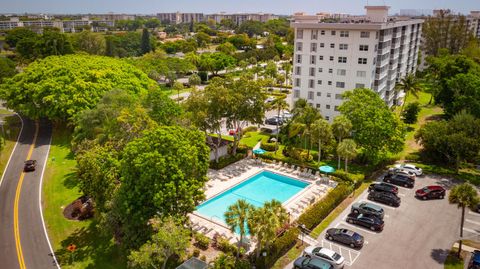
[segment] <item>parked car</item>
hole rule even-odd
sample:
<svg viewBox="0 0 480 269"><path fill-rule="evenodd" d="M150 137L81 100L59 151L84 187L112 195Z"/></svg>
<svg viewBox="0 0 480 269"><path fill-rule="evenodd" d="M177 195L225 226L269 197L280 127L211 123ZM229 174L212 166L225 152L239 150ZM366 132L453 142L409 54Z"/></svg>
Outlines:
<svg viewBox="0 0 480 269"><path fill-rule="evenodd" d="M382 231L384 226L384 221L379 218L375 216L370 214L350 213L347 217L346 221L349 223L354 224L360 225L375 231Z"/></svg>
<svg viewBox="0 0 480 269"><path fill-rule="evenodd" d="M318 259L302 257L298 257L294 262L294 269L333 269L334 267L330 264L324 261Z"/></svg>
<svg viewBox="0 0 480 269"><path fill-rule="evenodd" d="M37 162L36 160L28 160L24 162L24 172L35 171Z"/></svg>
<svg viewBox="0 0 480 269"><path fill-rule="evenodd" d="M370 203L366 202L363 202L359 203L354 203L351 207L351 212L355 213L370 214L374 215L382 219L384 218L384 209L381 207L377 205Z"/></svg>
<svg viewBox="0 0 480 269"><path fill-rule="evenodd" d="M394 194L398 194L398 187L394 186L394 185L382 182L380 183L372 183L369 187L369 193L370 191L385 192L389 192Z"/></svg>
<svg viewBox="0 0 480 269"><path fill-rule="evenodd" d="M367 198L370 200L397 207L401 205L401 199L396 195L392 193L388 192L383 192L373 191L369 193Z"/></svg>
<svg viewBox="0 0 480 269"><path fill-rule="evenodd" d="M236 134L242 130L239 128L235 129L229 129L229 135L232 136Z"/></svg>
<svg viewBox="0 0 480 269"><path fill-rule="evenodd" d="M468 269L480 269L480 251L476 250L472 253L472 254L471 258L469 262Z"/></svg>
<svg viewBox="0 0 480 269"><path fill-rule="evenodd" d="M327 230L325 234L325 238L331 241L335 241L343 244L348 245L353 248L360 248L363 246L364 240L363 236L357 233L347 229L337 228L331 228Z"/></svg>
<svg viewBox="0 0 480 269"><path fill-rule="evenodd" d="M416 190L415 195L419 198L424 200L431 199L443 199L445 196L446 191L443 187L434 185L430 186L427 186L423 188Z"/></svg>
<svg viewBox="0 0 480 269"><path fill-rule="evenodd" d="M394 168L401 168L401 169L409 171L414 173L418 176L421 176L423 173L422 169L412 164L398 164L394 166L396 167Z"/></svg>
<svg viewBox="0 0 480 269"><path fill-rule="evenodd" d="M415 183L415 180L410 178L409 177L397 174L395 175L391 175L387 174L384 178L383 181L389 183L410 188L413 188Z"/></svg>
<svg viewBox="0 0 480 269"><path fill-rule="evenodd" d="M269 97L265 99L265 103L270 103L274 101L276 99L273 97Z"/></svg>
<svg viewBox="0 0 480 269"><path fill-rule="evenodd" d="M344 268L345 259L341 255L330 249L319 246L309 246L304 250L303 255L304 256L308 258L314 258L322 260L327 262L333 266L333 268L338 269Z"/></svg>
<svg viewBox="0 0 480 269"><path fill-rule="evenodd" d="M268 117L265 121L265 124L272 125L277 125L278 122L278 125L282 125L284 123L283 119L276 116L275 117L269 118Z"/></svg>
<svg viewBox="0 0 480 269"><path fill-rule="evenodd" d="M400 168L390 168L389 167L388 174L395 175L397 174L400 175L406 176L411 178L414 179L416 178L416 174L410 171Z"/></svg>
<svg viewBox="0 0 480 269"><path fill-rule="evenodd" d="M288 112L284 112L282 115L282 119L285 121L287 121L293 118L293 114L292 114Z"/></svg>

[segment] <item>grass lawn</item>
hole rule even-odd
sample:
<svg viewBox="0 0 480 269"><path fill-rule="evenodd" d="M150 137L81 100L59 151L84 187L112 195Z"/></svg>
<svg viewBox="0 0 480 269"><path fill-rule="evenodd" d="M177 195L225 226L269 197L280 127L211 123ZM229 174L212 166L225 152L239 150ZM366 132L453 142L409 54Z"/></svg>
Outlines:
<svg viewBox="0 0 480 269"><path fill-rule="evenodd" d="M268 138L267 139L271 136L270 135L260 132L247 132L240 141L240 144L245 145L251 148L253 148L258 142L264 138Z"/></svg>
<svg viewBox="0 0 480 269"><path fill-rule="evenodd" d="M62 212L63 208L81 195L75 173L75 168L76 162L70 148L71 133L66 131L55 128L54 130L52 143L45 173L43 190L44 208L44 216L50 238L55 252L62 268L126 268L125 256L120 251L113 243L111 237L102 237L93 220L79 221L72 221L64 218ZM78 247L73 257L66 251L66 247L70 244L74 244Z"/></svg>
<svg viewBox="0 0 480 269"><path fill-rule="evenodd" d="M169 96L173 96L175 97L179 94L181 94L187 92L191 92L192 90L192 88L185 88L178 93L178 91L174 90L173 89L173 88L165 86L166 85L160 85L161 90Z"/></svg>
<svg viewBox="0 0 480 269"><path fill-rule="evenodd" d="M461 253L461 258L457 257L458 248L452 248L452 249L448 255L444 264L444 268L447 269L463 269L464 267L464 260L469 258L466 257L469 257L469 252L463 251Z"/></svg>
<svg viewBox="0 0 480 269"><path fill-rule="evenodd" d="M4 148L0 151L0 178L3 174L4 170L9 159L13 149L16 143L21 127L21 123L20 118L13 113L13 112L2 109L0 109L0 114L2 115L2 119L6 122L4 123L3 128L4 133L2 135L4 136L5 140ZM0 131L1 134L1 128Z"/></svg>

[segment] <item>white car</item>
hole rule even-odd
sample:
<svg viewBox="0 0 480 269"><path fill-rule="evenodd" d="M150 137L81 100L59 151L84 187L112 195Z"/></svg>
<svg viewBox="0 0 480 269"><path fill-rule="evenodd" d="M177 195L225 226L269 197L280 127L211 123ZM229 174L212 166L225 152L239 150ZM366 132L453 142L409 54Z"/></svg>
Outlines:
<svg viewBox="0 0 480 269"><path fill-rule="evenodd" d="M303 256L308 257L319 259L325 261L329 263L336 269L340 269L344 268L345 260L341 255L330 249L318 246L309 246L304 250L303 255Z"/></svg>
<svg viewBox="0 0 480 269"><path fill-rule="evenodd" d="M421 168L414 166L416 165L410 164L398 164L394 167L397 168L402 169L407 171L412 172L417 176L419 176L423 174L423 172Z"/></svg>

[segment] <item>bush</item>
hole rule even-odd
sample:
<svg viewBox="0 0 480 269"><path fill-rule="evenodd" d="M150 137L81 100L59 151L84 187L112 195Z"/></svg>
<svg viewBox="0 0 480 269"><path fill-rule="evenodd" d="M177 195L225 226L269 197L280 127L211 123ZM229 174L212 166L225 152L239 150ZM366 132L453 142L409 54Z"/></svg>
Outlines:
<svg viewBox="0 0 480 269"><path fill-rule="evenodd" d="M208 249L210 242L210 238L200 233L196 233L195 235L194 233L195 245L201 249L205 250Z"/></svg>
<svg viewBox="0 0 480 269"><path fill-rule="evenodd" d="M265 264L267 268L272 267L274 263L290 249L295 245L299 234L299 230L295 227L294 227L285 231L281 236L276 238L271 244L268 250L267 249L268 255L265 257L261 256L255 263L258 268L263 268Z"/></svg>
<svg viewBox="0 0 480 269"><path fill-rule="evenodd" d="M336 177L345 182L347 182L350 184L354 182L359 182L361 183L364 179L366 177L362 174L354 174L346 173L345 171L341 170L337 170L331 174L332 176Z"/></svg>
<svg viewBox="0 0 480 269"><path fill-rule="evenodd" d="M202 83L207 81L208 75L208 73L204 71L200 71L199 73L198 71L198 75L201 79Z"/></svg>
<svg viewBox="0 0 480 269"><path fill-rule="evenodd" d="M310 207L301 215L297 221L300 224L304 224L307 229L311 230L315 227L327 217L330 212L334 209L351 193L351 189L348 185L344 184L339 184L336 188L329 192L328 195Z"/></svg>
<svg viewBox="0 0 480 269"><path fill-rule="evenodd" d="M213 169L217 169L215 170L221 169L244 158L246 154L242 153L238 153L235 155L229 155L221 157L219 159L218 163L214 160L210 161L210 168Z"/></svg>
<svg viewBox="0 0 480 269"><path fill-rule="evenodd" d="M206 257L207 256L203 255L200 257L200 261L201 260L205 262L206 262Z"/></svg>
<svg viewBox="0 0 480 269"><path fill-rule="evenodd" d="M415 103L409 103L406 107L402 113L403 119L404 122L408 124L413 124L417 122L418 113L420 112L421 108L420 109L420 104L417 102L413 102Z"/></svg>
<svg viewBox="0 0 480 269"><path fill-rule="evenodd" d="M264 143L262 140L261 147L261 148L267 151L275 151L276 149L275 145L277 144L273 143Z"/></svg>
<svg viewBox="0 0 480 269"><path fill-rule="evenodd" d="M216 243L216 247L221 251L227 254L229 253L236 256L238 249L235 245L230 244L228 240L225 238L220 236L220 237L217 238Z"/></svg>
<svg viewBox="0 0 480 269"><path fill-rule="evenodd" d="M193 254L194 257L199 257L200 255L200 250L198 249L194 249Z"/></svg>
<svg viewBox="0 0 480 269"><path fill-rule="evenodd" d="M249 126L245 128L241 131L246 134L246 133L251 132L255 132L259 129L255 126Z"/></svg>

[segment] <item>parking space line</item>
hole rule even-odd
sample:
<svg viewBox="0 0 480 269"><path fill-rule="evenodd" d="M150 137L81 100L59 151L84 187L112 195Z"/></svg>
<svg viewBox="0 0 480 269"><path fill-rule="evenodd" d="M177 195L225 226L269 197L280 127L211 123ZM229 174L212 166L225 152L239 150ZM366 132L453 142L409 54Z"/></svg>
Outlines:
<svg viewBox="0 0 480 269"><path fill-rule="evenodd" d="M476 216L480 216L480 214L479 213L471 212L473 211L468 211L468 214Z"/></svg>
<svg viewBox="0 0 480 269"><path fill-rule="evenodd" d="M467 228L463 227L463 230L473 233L478 234L480 234L480 231Z"/></svg>
<svg viewBox="0 0 480 269"><path fill-rule="evenodd" d="M359 226L353 225L347 222L346 222L343 224L360 230L363 232L366 232L370 234L376 235L378 234L369 230L366 229L368 228L364 228Z"/></svg>
<svg viewBox="0 0 480 269"><path fill-rule="evenodd" d="M469 219L465 219L466 222L472 223L476 225L479 225L480 227L480 222L474 221Z"/></svg>
<svg viewBox="0 0 480 269"><path fill-rule="evenodd" d="M350 250L348 253L349 253L349 261L352 261L352 258Z"/></svg>
<svg viewBox="0 0 480 269"><path fill-rule="evenodd" d="M398 193L398 196L405 197L406 197L406 194Z"/></svg>
<svg viewBox="0 0 480 269"><path fill-rule="evenodd" d="M397 208L387 205L383 204L373 201L369 200L368 202L373 203L371 204L375 204L384 208L388 209L397 210Z"/></svg>

